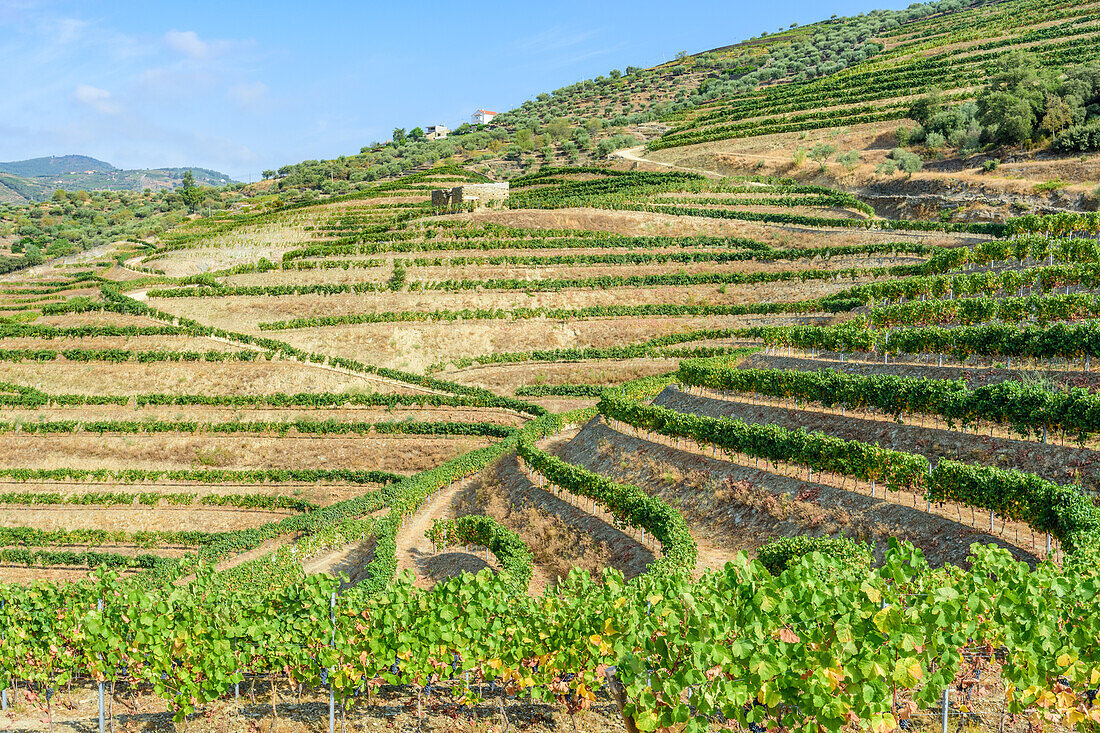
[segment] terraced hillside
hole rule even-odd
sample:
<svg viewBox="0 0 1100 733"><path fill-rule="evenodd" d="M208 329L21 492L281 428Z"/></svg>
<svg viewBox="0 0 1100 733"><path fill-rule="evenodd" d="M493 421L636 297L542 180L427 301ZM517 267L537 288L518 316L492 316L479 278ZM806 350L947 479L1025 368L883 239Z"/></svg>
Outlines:
<svg viewBox="0 0 1100 733"><path fill-rule="evenodd" d="M1097 124L1086 108L1100 92L1095 86L1097 15L1090 2L1038 3L1010 1L958 7L910 23L871 22L873 56L815 79L785 79L697 105L662 119L668 131L646 144L655 160L734 173L797 175L801 180L827 182L861 193L879 212L907 216L940 216L969 221L1010 216L1028 209L1042 213L1095 208L1096 158L1073 154L1097 149L1078 135ZM1012 105L1024 87L1034 89L1047 84L1046 98ZM1054 122L1062 108L1068 115L1063 122ZM1086 77L1091 80L1078 87L1074 80ZM805 163L807 156L821 165Z"/></svg>
<svg viewBox="0 0 1100 733"><path fill-rule="evenodd" d="M87 674L111 679L123 718L160 697L178 720L198 709L232 708L238 679L267 690L271 712L306 720L328 689L354 719L379 715L385 706L357 696L362 679L381 682L385 699L407 699L404 684L422 685L420 718L466 708L476 715L536 716L548 728L575 714L585 727L619 716L599 692L609 663L627 688L627 716L642 727L710 716L691 675L674 672L680 645L655 644L663 628L727 619L712 635L743 634L736 613L756 613L763 638L732 655L707 641L700 665L732 684L739 664L770 649L754 683L777 694L753 708L731 691L712 709L754 725L784 719L817 669L834 669L877 690L885 681L854 647L828 660L802 640L827 633L846 602L902 604L909 612L895 634L876 613L844 617L878 628L882 655L909 654L906 668L886 675L895 692L833 697L858 720L931 720L945 684L962 692L947 714L1022 728L1030 714L1063 724L1091 714L1088 665L1065 659L1097 653L1084 631L1094 621L1087 564L1096 542L1097 401L1090 359L1097 349L1096 217L1025 218L994 224L885 219L854 194L788 180L618 168L546 168L513 181L507 206L444 212L429 205L429 189L482 179L461 167L442 167L321 204L196 220L147 249L126 245L96 261L8 275L0 294L0 428L6 449L0 459L4 628L40 629L2 647L0 666L26 691L78 682L60 705L46 700L47 718L75 721L92 716ZM163 601L162 636L126 640L92 672L83 644ZM1064 586L1066 603L997 605L1000 591ZM652 700L630 659L648 659L677 696ZM391 642L394 613L408 614L408 638L465 628L448 642ZM1064 630L1067 641L1056 649L1018 624L1036 615ZM189 617L180 606L227 621L179 636ZM501 684L506 694L548 699L547 707L495 703ZM289 647L275 647L258 635L285 622ZM744 595L745 582L781 600L778 607ZM298 645L334 629L336 647ZM310 613L335 590L335 615ZM987 602L996 620L965 621ZM640 609L639 625L615 620L624 609ZM823 708L803 707L809 720L826 720ZM487 639L478 623L508 629ZM968 687L982 669L990 686ZM249 649L247 660L217 650ZM112 597L101 618L96 598Z"/></svg>
<svg viewBox="0 0 1100 733"><path fill-rule="evenodd" d="M13 729L193 726L213 730L344 727L478 730L772 731L1091 730L1100 719L1100 510L1100 381L1091 359L1100 354L1100 216L1074 205L1013 207L1004 186L986 191L1004 210L919 217L859 183L861 157L837 186L835 151L820 157L817 174L783 164L793 146L892 134L917 97L951 112L1027 44L1048 82L1050 69L1091 61L1092 4L946 3L799 28L709 54L668 64L667 73L714 95L660 113L678 125L602 164L542 166L512 177L507 201L489 206L433 207L432 190L489 181L484 165L447 163L293 202L264 193L245 207L193 218L154 237L110 243L78 257L8 272L0 281L0 681ZM669 96L654 73L628 69L612 113L635 114L631 95ZM582 119L610 102L578 91L566 108L556 92L526 111ZM971 185L954 152L905 180ZM1070 166L1070 157L1042 151L1019 165ZM1077 176L1096 169L1089 154L1073 157Z"/></svg>
<svg viewBox="0 0 1100 733"><path fill-rule="evenodd" d="M283 167L257 190L290 198L308 189L332 196L356 190L382 178L423 169L435 161L460 162L495 178L512 178L548 165L604 164L609 154L734 175L778 175L858 193L883 216L978 221L1000 220L1023 212L1094 211L1098 202L1096 156L1082 155L1100 149L1095 5L1084 0L975 2L941 1L790 28L701 53L684 54L652 68L629 67L542 94L495 118L489 126L462 125L445 140L411 139L401 129L392 141L373 143L356 155Z"/></svg>

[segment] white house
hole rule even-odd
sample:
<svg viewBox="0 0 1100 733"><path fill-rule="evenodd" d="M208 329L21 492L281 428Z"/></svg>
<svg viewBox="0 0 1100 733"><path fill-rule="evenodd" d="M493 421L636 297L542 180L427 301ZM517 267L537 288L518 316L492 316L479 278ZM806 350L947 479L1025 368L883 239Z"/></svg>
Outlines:
<svg viewBox="0 0 1100 733"><path fill-rule="evenodd" d="M431 140L443 139L447 137L450 131L447 127L440 125L435 125L426 127L426 139Z"/></svg>
<svg viewBox="0 0 1100 733"><path fill-rule="evenodd" d="M472 119L473 124L488 124L499 114L496 112L480 109L473 114Z"/></svg>

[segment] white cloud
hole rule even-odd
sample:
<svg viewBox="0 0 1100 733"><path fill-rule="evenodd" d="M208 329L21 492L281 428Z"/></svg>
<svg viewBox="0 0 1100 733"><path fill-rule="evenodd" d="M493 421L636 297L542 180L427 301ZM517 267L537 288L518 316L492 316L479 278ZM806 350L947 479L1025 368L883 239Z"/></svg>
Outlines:
<svg viewBox="0 0 1100 733"><path fill-rule="evenodd" d="M254 109L260 105L266 98L268 91L268 86L262 82L258 82L235 84L228 89L227 97L240 107L247 109Z"/></svg>
<svg viewBox="0 0 1100 733"><path fill-rule="evenodd" d="M209 49L209 45L200 39L194 31L182 31L170 30L165 35L165 40L169 48L185 56L196 59L201 59L207 56Z"/></svg>
<svg viewBox="0 0 1100 733"><path fill-rule="evenodd" d="M112 101L112 96L109 91L86 84L79 84L76 88L74 94L77 101L85 105L90 107L103 114L117 114L120 110L117 104Z"/></svg>

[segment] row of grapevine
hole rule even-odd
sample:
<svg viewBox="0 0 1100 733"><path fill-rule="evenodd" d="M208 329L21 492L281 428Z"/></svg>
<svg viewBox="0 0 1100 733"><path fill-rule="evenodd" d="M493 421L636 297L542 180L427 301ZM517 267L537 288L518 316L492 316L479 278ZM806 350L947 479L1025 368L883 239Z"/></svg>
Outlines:
<svg viewBox="0 0 1100 733"><path fill-rule="evenodd" d="M94 433L141 434L170 433L183 434L228 434L233 433L286 435L292 432L301 435L375 434L380 435L448 435L506 437L514 432L515 428L492 423L473 423L446 421L387 421L383 422L299 419L291 421L231 421L214 423L194 421L146 420L108 420L96 421L62 420L35 422L0 422L0 433L17 432L28 434Z"/></svg>
<svg viewBox="0 0 1100 733"><path fill-rule="evenodd" d="M243 470L221 469L173 469L165 470L147 469L5 468L0 470L0 480L20 482L41 482L46 481L116 483L133 484L163 481L202 484L263 484L312 483L385 484L402 480L402 476L388 472L373 470L335 469L265 469Z"/></svg>
<svg viewBox="0 0 1100 733"><path fill-rule="evenodd" d="M0 548L0 562L31 567L65 566L81 568L97 568L150 569L155 567L160 559L157 555L143 554L132 556L126 554L85 550L38 550L23 548Z"/></svg>
<svg viewBox="0 0 1100 733"><path fill-rule="evenodd" d="M149 548L167 545L200 546L211 541L216 535L211 533L191 530L175 531L148 531L128 532L120 530L92 529L65 529L45 530L28 527L0 527L0 547L19 545L30 547L39 547L63 545L77 545L92 546L132 544L144 548Z"/></svg>
<svg viewBox="0 0 1100 733"><path fill-rule="evenodd" d="M1044 215L1031 214L1011 219L1007 222L1008 232L1013 235L1024 234L1043 234L1049 236L1061 237L1082 234L1100 236L1100 212L1077 213L1071 212L1061 212L1056 214Z"/></svg>
<svg viewBox="0 0 1100 733"><path fill-rule="evenodd" d="M170 336L183 335L196 335L189 329L173 326L147 326L91 325L67 327L60 327L49 325L21 323L23 324L0 324L0 338L76 339L98 337Z"/></svg>
<svg viewBox="0 0 1100 733"><path fill-rule="evenodd" d="M521 435L516 451L526 465L555 485L573 494L592 499L616 517L617 521L647 531L661 544L662 556L648 567L649 574L675 572L694 569L696 563L697 546L680 512L659 498L651 496L636 486L618 483L590 471L568 463L539 449L532 440Z"/></svg>
<svg viewBox="0 0 1100 733"><path fill-rule="evenodd" d="M532 555L518 535L492 518L484 515L467 515L451 520L436 520L425 535L437 545L445 549L452 545L470 544L484 546L494 555L515 586L517 593L526 593L532 576Z"/></svg>
<svg viewBox="0 0 1100 733"><path fill-rule="evenodd" d="M683 361L676 376L681 384L821 403L826 407L843 407L860 410L875 409L900 418L905 414L925 414L943 417L950 425L976 426L983 423L1007 425L1022 436L1044 435L1048 429L1074 433L1081 442L1100 430L1100 395L1083 388L1060 391L1049 390L1040 385L1011 380L970 389L964 380L942 380L886 375L864 376L824 369L812 372L774 369L742 369L700 360Z"/></svg>
<svg viewBox="0 0 1100 733"><path fill-rule="evenodd" d="M863 481L880 481L891 487L923 491L930 500L956 502L993 511L1009 519L1026 522L1039 531L1048 532L1060 539L1068 552L1094 552L1100 548L1100 513L1078 488L1056 484L1034 475L1012 470L975 466L942 458L933 468L925 457L801 429L790 430L776 425L750 423L730 418L713 418L683 413L605 392L597 408L605 417L668 436L688 438L768 461L796 463L816 470L852 476Z"/></svg>
<svg viewBox="0 0 1100 733"><path fill-rule="evenodd" d="M1067 295L1034 295L1027 297L1007 297L999 298L979 297L958 299L917 301L872 309L868 317L869 322L876 327L905 325L952 324L972 325L997 320L1011 323L1029 321L1044 324L1056 321L1072 321L1100 317L1100 296L1090 293L1076 293Z"/></svg>
<svg viewBox="0 0 1100 733"><path fill-rule="evenodd" d="M599 397L603 390L609 388L601 385L573 384L552 385L537 384L518 387L515 391L516 396L540 397L553 396L590 398Z"/></svg>
<svg viewBox="0 0 1100 733"><path fill-rule="evenodd" d="M342 269L346 271L354 269L368 269L381 267L385 264L381 259L350 260L292 261L296 258L285 258L281 263L275 263L262 257L258 262L241 264L225 269L205 272L199 282L205 281L209 284L215 284L217 278L243 274L258 273L281 270L288 271L304 271L334 269ZM180 279L179 284L195 284L192 278Z"/></svg>
<svg viewBox="0 0 1100 733"><path fill-rule="evenodd" d="M428 407L478 407L495 406L495 401L482 394L439 394L365 393L353 392L331 393L312 392L308 393L271 393L255 395L239 394L142 394L133 396L133 404L138 408L157 405L186 405L252 407L256 408L279 407L335 408L344 406L396 408L405 406Z"/></svg>
<svg viewBox="0 0 1100 733"><path fill-rule="evenodd" d="M200 495L189 492L164 493L150 492L131 493L125 492L92 492L73 494L62 494L58 492L35 492L23 491L0 493L0 505L25 505L30 506L53 505L113 507L118 506L141 506L154 508L162 504L169 506L190 506L195 505L243 508L265 510L289 510L299 512L309 512L315 510L316 506L305 500L293 497L259 494L210 494ZM43 469L52 472L61 472L65 469ZM7 469L13 471L36 469Z"/></svg>
<svg viewBox="0 0 1100 733"><path fill-rule="evenodd" d="M130 395L51 394L20 385L0 382L0 406L15 407L118 405L139 408L151 406L182 406L186 405L261 408L334 408L346 406L396 408L405 406L428 407L497 407L498 401L483 394L465 394L461 395L441 394L363 393L354 392L334 393L272 393L251 395L247 394L184 394L154 393Z"/></svg>
<svg viewBox="0 0 1100 733"><path fill-rule="evenodd" d="M892 542L881 567L853 569L834 562L823 578L820 553L794 562L778 576L741 556L696 580L686 573L648 574L628 583L610 570L599 580L575 573L551 596L539 599L516 593L512 582L486 573L446 580L425 591L404 579L375 591L356 587L334 597L338 580L320 574L261 594L221 589L205 569L180 587L148 588L104 572L88 584L1 588L0 629L8 641L0 649L0 675L15 674L36 688L63 688L77 671L94 678L149 684L178 721L228 693L249 673L289 687L328 685L340 709L363 684L410 685L430 696L429 685L446 686L463 705L481 702L476 681L494 682L525 700L589 707L604 684L603 671L612 664L627 693L626 713L642 732L682 725L704 732L717 723L839 732L848 729L890 731L899 723L899 699L932 706L961 670L962 656L1000 647L1000 672L1014 693L1007 698L1008 713L1038 712L1044 720L1072 727L1092 719L1097 709L1090 694L1100 657L1095 568L1084 566L1066 572L1047 563L1032 573L1001 549L976 547L968 570L933 571L918 550Z"/></svg>
<svg viewBox="0 0 1100 733"><path fill-rule="evenodd" d="M233 351L210 350L206 351L134 351L123 349L88 349L78 348L58 350L57 349L0 349L0 361L15 362L31 361L36 362L54 361L61 358L75 362L93 362L100 361L118 363L133 361L140 363L165 362L251 362L262 358L271 359L273 354L249 350Z"/></svg>
<svg viewBox="0 0 1100 733"><path fill-rule="evenodd" d="M1016 261L1021 264L1047 262L1052 265L1056 262L1080 264L1100 262L1100 243L1087 239L1061 235L1057 237L1025 235L1011 231L1019 219L1009 219L1006 225L1012 238L1006 239L985 241L967 247L937 248L929 262L930 273L941 273L961 268L965 265L978 266Z"/></svg>
<svg viewBox="0 0 1100 733"><path fill-rule="evenodd" d="M357 313L334 316L317 316L258 323L260 330L284 330L359 324L405 322L446 322L464 320L516 320L541 319L575 321L584 319L665 316L674 317L697 316L734 316L752 314L810 313L825 310L836 312L856 307L861 303L854 299L845 301L831 296L829 299L814 299L790 302L748 304L744 305L700 305L665 303L629 305L600 305L575 309L542 307L505 309L477 309Z"/></svg>
<svg viewBox="0 0 1100 733"><path fill-rule="evenodd" d="M829 227L875 229L901 231L919 231L962 232L1000 237L1005 235L1004 225L997 223L958 223L917 220L856 219L785 213L758 212L722 209L712 209L661 203L623 203L615 205L617 209L669 214L680 216L692 216L764 222L768 223L798 225L812 227Z"/></svg>
<svg viewBox="0 0 1100 733"><path fill-rule="evenodd" d="M678 251L665 251L654 249L647 249L609 254L525 255L459 256L413 258L407 262L410 266L419 267L511 266L518 267L556 267L574 265L626 265L715 263L719 264L754 260L758 258L758 249L708 251L702 250ZM812 249L801 248L790 252L800 257L815 257L818 253Z"/></svg>
<svg viewBox="0 0 1100 733"><path fill-rule="evenodd" d="M389 252L404 253L423 251L472 251L566 249L639 249L673 253L677 250L689 250L701 255L698 249L719 248L726 254L736 253L738 249L750 250L759 259L799 259L818 256L827 258L848 255L897 253L926 254L940 250L930 245L901 242L805 247L775 248L766 243L741 237L692 236L687 237L614 235L601 233L606 235L588 237L566 236L517 237L512 239L484 238L473 240L464 239L444 240L434 239L356 244L321 243L283 253L283 264L306 258L343 256ZM473 264L520 264L539 261L568 263L569 259L513 255L477 257L423 258L425 263L444 263L469 261ZM216 272L211 275L234 274L229 270Z"/></svg>
<svg viewBox="0 0 1100 733"><path fill-rule="evenodd" d="M853 195L839 192L832 192L828 194L816 194L801 196L762 196L742 198L729 198L693 196L680 200L691 205L735 207L767 206L791 208L808 207L854 209L871 216L875 215L873 208Z"/></svg>
<svg viewBox="0 0 1100 733"><path fill-rule="evenodd" d="M478 279L456 279L437 281L421 281L408 283L410 290L501 290L553 291L570 288L653 287L667 287L712 284L738 285L783 282L834 281L847 278L852 279L889 276L896 277L910 275L920 271L920 265L896 265L877 267L855 267L831 270L813 269L767 272L668 273L642 275L608 275L570 278L526 279L512 278Z"/></svg>
<svg viewBox="0 0 1100 733"><path fill-rule="evenodd" d="M1058 287L1082 287L1090 289L1100 287L1100 266L1093 264L1044 266L998 271L921 276L861 284L838 293L834 297L847 299L852 298L865 303L875 303L878 298L888 301L926 297L945 299L968 296L992 296L1002 292L1019 294L1025 287L1047 293Z"/></svg>
<svg viewBox="0 0 1100 733"><path fill-rule="evenodd" d="M472 365L503 364L530 361L552 362L565 361L578 361L594 359L627 359L651 356L670 356L669 347L700 340L730 338L739 332L735 329L702 329L657 337L639 343L607 347L580 347L519 352L499 352L473 357L464 357L429 366L428 371L440 370L450 365L460 368ZM686 353L702 356L708 347L675 352L675 356L682 356ZM738 349L732 353L747 354L754 350ZM718 347L724 353L731 351L724 347Z"/></svg>
<svg viewBox="0 0 1100 733"><path fill-rule="evenodd" d="M735 335L744 338L760 339L764 344L839 352L924 353L953 354L956 358L965 359L971 356L996 357L1027 357L1041 359L1059 358L1072 359L1100 354L1100 323L1093 321L1072 324L1058 323L1047 327L992 324L946 328L936 326L893 329L869 329L854 321L837 326L790 326L756 327L736 330Z"/></svg>
<svg viewBox="0 0 1100 733"><path fill-rule="evenodd" d="M596 288L682 286L706 284L752 284L871 277L912 275L921 271L920 265L899 265L886 267L856 267L832 270L812 269L772 272L665 273L641 275L601 275L584 277L536 279L516 278L458 279L432 281L403 281L401 285L410 291L429 290L455 291L470 290L500 290L555 291L570 288ZM389 283L358 282L360 283L254 286L187 287L148 290L147 296L157 298L179 298L253 296L275 297L313 295L334 295L379 292L390 289Z"/></svg>

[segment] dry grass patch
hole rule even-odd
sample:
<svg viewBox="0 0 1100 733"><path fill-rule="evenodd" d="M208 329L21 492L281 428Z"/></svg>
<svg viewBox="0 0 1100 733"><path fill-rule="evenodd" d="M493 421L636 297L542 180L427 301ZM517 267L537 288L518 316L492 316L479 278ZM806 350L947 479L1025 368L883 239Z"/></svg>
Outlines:
<svg viewBox="0 0 1100 733"><path fill-rule="evenodd" d="M49 350L86 349L100 350L107 349L120 349L134 351L144 351L233 352L251 350L244 345L194 337L158 335L159 336L99 336L75 338L0 338L0 349L45 349Z"/></svg>
<svg viewBox="0 0 1100 733"><path fill-rule="evenodd" d="M0 527L31 527L44 530L110 529L128 532L179 531L223 532L254 527L289 516L290 512L264 511L251 509L243 510L197 507L156 508L142 507L112 508L90 508L65 506L64 508L0 507ZM159 549L142 551L160 553Z"/></svg>
<svg viewBox="0 0 1100 733"><path fill-rule="evenodd" d="M488 515L519 534L532 554L537 576L550 585L567 576L572 569L579 568L597 579L605 567L617 567L632 578L644 568L644 560L634 556L649 553L624 552L626 544L635 544L629 537L586 514L579 512L569 504L532 485L519 469L514 454L504 457L488 469L460 495L456 508L458 515L474 513ZM541 588L531 587L532 593L539 595Z"/></svg>
<svg viewBox="0 0 1100 733"><path fill-rule="evenodd" d="M86 434L30 435L17 433L4 436L5 449L0 456L0 468L147 469L223 468L236 470L321 468L330 469L380 470L405 474L426 470L462 454L489 444L489 440L466 437L397 436L376 437L372 436L279 437L230 434L218 435L139 434L135 435L92 435Z"/></svg>
<svg viewBox="0 0 1100 733"><path fill-rule="evenodd" d="M797 280L755 284L711 284L687 286L613 287L602 289L576 288L554 291L497 290L493 291L413 291L352 294L266 297L251 296L152 299L152 305L163 310L232 331L258 333L258 323L307 317L400 311L418 311L533 308L576 309L594 306L654 303L734 305L767 302L786 302L826 296L872 279L868 278L844 279L835 281ZM289 330L275 334L277 338L299 345ZM383 324L389 332L396 324Z"/></svg>
<svg viewBox="0 0 1100 733"><path fill-rule="evenodd" d="M957 244L969 238L933 232L872 231L860 229L819 229L733 220L727 220L646 212L567 208L550 210L484 210L468 215L475 220L533 229L544 228L579 229L591 231L605 231L634 236L715 236L746 237L769 243L781 241L785 232L798 232L799 246L835 246L917 240L932 244ZM770 160L772 165L788 163L796 145L777 157L756 155L751 166L741 166L719 159L715 153L704 153L691 149L719 143L707 143L702 145L658 151L652 154L656 160L673 159L676 165L713 168L724 174L742 175L760 159ZM741 141L722 141L735 144Z"/></svg>
<svg viewBox="0 0 1100 733"><path fill-rule="evenodd" d="M246 494L298 498L319 506L325 506L351 498L371 493L381 487L375 484L276 483L228 483L210 484L183 482L130 483L54 481L26 482L3 480L0 484L0 492L20 492L59 493L65 496L76 496L84 494L115 493L154 494L165 495L177 493L186 493L201 497L209 495L225 496ZM37 508L57 511L63 522L67 512L84 510L78 505L51 505ZM21 509L11 509L17 516Z"/></svg>
<svg viewBox="0 0 1100 733"><path fill-rule="evenodd" d="M89 312L85 313L68 313L56 315L43 315L36 320L35 324L55 326L61 328L69 328L83 326L162 326L166 324L149 317L109 312Z"/></svg>
<svg viewBox="0 0 1100 733"><path fill-rule="evenodd" d="M1090 193L1100 176L1100 156L1052 156L1049 151L1018 155L991 174L983 173L979 165L981 157L966 161L929 162L923 170L909 177L899 174L891 178L877 177L874 171L896 145L894 133L900 127L916 127L912 120L893 120L883 122L725 140L661 150L648 154L653 160L681 166L708 168L726 175L762 174L794 177L802 181L841 187L850 190L858 187L892 185L901 193L909 191L922 195L932 191L949 198L961 192L989 199L982 205L993 209L1000 203L1003 215L1017 215L1006 208L1010 198L1016 198L1031 204L1047 201L1047 197L1034 197L1034 184L1059 178L1071 184L1060 195ZM829 143L842 151L859 150L862 163L850 173L831 161L823 173L816 164L808 163L799 168L792 163L793 152L799 148L811 149L816 143ZM928 243L950 246L985 239L976 235L910 232L882 232L894 241L919 239ZM960 204L973 204L971 196L957 199Z"/></svg>
<svg viewBox="0 0 1100 733"><path fill-rule="evenodd" d="M535 350L593 347L600 348L641 342L664 335L702 329L743 325L741 317L635 318L631 317L564 321L536 319L514 321L496 320L427 323L367 324L304 329L282 332L282 338L300 348L343 356L371 363L420 372L436 362L462 357Z"/></svg>
<svg viewBox="0 0 1100 733"><path fill-rule="evenodd" d="M518 386L541 384L604 384L611 385L644 377L671 372L678 368L679 360L671 359L639 358L626 360L610 360L594 362L501 364L470 367L464 369L446 371L441 376L459 383L488 388L503 394L512 394Z"/></svg>
<svg viewBox="0 0 1100 733"><path fill-rule="evenodd" d="M254 362L226 362L84 363L80 362L0 363L0 381L15 383L54 394L60 393L106 395L126 395L152 393L190 394L252 394L361 391L366 392L392 392L401 390L382 382L364 377L289 361L266 361L262 359Z"/></svg>

